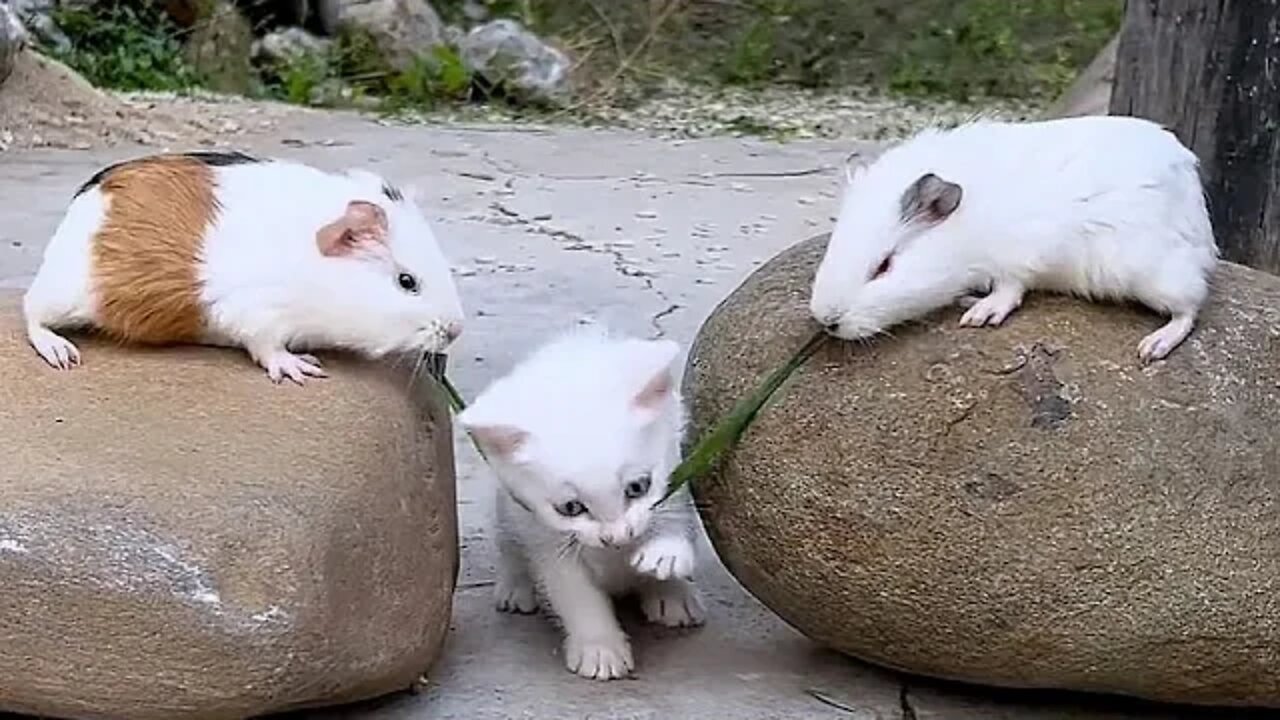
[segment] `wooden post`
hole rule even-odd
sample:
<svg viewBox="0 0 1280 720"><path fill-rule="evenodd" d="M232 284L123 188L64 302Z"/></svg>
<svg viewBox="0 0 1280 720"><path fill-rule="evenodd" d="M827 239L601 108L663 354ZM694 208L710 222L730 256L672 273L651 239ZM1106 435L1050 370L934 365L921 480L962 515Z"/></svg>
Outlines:
<svg viewBox="0 0 1280 720"><path fill-rule="evenodd" d="M1280 0L1127 0L1110 109L1112 115L1133 115L1160 122L1178 135L1199 157L1217 239L1226 259L1280 275Z"/></svg>

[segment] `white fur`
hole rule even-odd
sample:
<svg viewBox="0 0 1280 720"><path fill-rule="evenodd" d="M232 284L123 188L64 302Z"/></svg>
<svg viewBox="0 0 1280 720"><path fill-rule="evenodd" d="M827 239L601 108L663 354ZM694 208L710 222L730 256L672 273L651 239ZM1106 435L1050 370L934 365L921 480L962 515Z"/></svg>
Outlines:
<svg viewBox="0 0 1280 720"><path fill-rule="evenodd" d="M39 355L54 368L67 369L80 363L80 353L74 344L56 333L51 328L70 329L92 325L95 303L91 285L90 241L102 223L109 205L109 199L95 186L74 199L45 249L41 265L23 299L23 308L29 342Z"/></svg>
<svg viewBox="0 0 1280 720"><path fill-rule="evenodd" d="M566 333L535 352L509 374L490 385L457 419L481 444L498 480L496 529L500 556L495 600L500 611L534 612L536 586L564 627L566 667L585 677L608 679L624 676L634 667L629 641L615 617L610 598L638 590L648 620L673 627L701 625L705 613L691 580L695 566L692 504L683 490L658 507L652 507L666 492L669 473L678 464L685 413L670 370L679 348L674 342L615 338L595 328ZM648 384L665 379L671 384L650 408L636 406L636 398ZM625 486L646 474L652 479L647 494L628 501ZM572 499L584 503L588 513L567 518L555 508ZM522 436L515 446L502 446L489 440L504 433Z"/></svg>
<svg viewBox="0 0 1280 720"><path fill-rule="evenodd" d="M977 288L990 288L990 295L973 303L961 321L967 325L997 325L1020 305L1024 292L1036 288L1101 300L1135 299L1173 318L1139 344L1139 354L1146 360L1164 357L1186 337L1208 293L1208 281L1218 254L1194 155L1170 133L1150 121L1123 117L1090 117L1026 123L978 121L950 130L928 129L852 172L832 236L812 286L811 313L844 340L869 337L951 303ZM904 226L899 217L903 191L927 172L961 186L964 194L955 212L939 223ZM889 271L875 280L868 280L888 253L893 254Z"/></svg>
<svg viewBox="0 0 1280 720"><path fill-rule="evenodd" d="M289 349L345 348L375 357L398 351L444 351L462 324L463 312L449 266L425 217L410 197L394 203L382 194L383 178L364 170L338 174L291 162L270 159L262 162L213 167L219 210L205 237L203 260L197 270L209 323L209 343L243 347L278 381L284 374L300 382L304 375L323 375L313 356L294 355ZM92 240L104 217L104 196L96 186L75 199L45 252L44 260L25 301L32 344L51 365L66 367L75 362L59 362L65 354L79 358L73 346L47 328L92 324L94 303L89 256ZM389 232L385 250L373 254L327 257L319 252L315 235L320 228L340 217L353 199L376 203L387 213ZM419 278L419 294L407 293L396 284L399 273L407 271Z"/></svg>

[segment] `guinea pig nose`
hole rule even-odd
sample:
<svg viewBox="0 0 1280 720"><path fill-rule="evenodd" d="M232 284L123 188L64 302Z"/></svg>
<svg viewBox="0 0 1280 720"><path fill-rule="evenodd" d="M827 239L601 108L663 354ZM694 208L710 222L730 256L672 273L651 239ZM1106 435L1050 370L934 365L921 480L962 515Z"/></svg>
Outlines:
<svg viewBox="0 0 1280 720"><path fill-rule="evenodd" d="M447 340L452 341L456 340L461 335L463 328L461 322L457 321L451 321L445 326L444 331Z"/></svg>

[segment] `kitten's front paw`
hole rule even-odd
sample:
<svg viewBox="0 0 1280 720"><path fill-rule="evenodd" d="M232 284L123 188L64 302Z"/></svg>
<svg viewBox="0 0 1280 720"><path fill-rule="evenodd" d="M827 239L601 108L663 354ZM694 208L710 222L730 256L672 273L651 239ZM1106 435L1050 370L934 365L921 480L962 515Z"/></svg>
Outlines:
<svg viewBox="0 0 1280 720"><path fill-rule="evenodd" d="M531 614L536 612L538 606L532 585L506 582L501 581L496 584L494 596L497 611L519 614Z"/></svg>
<svg viewBox="0 0 1280 720"><path fill-rule="evenodd" d="M630 674L634 666L631 648L626 636L620 634L614 637L604 638L585 638L577 636L567 636L564 648L566 668L582 677L600 680L607 680L623 678Z"/></svg>
<svg viewBox="0 0 1280 720"><path fill-rule="evenodd" d="M638 573L660 580L675 578L692 579L695 561L692 543L684 537L659 537L648 541L636 549L630 559L631 566Z"/></svg>
<svg viewBox="0 0 1280 720"><path fill-rule="evenodd" d="M705 621L705 610L697 590L692 584L682 580L673 580L654 584L642 592L641 599L642 611L649 622L670 627L694 627L702 625Z"/></svg>

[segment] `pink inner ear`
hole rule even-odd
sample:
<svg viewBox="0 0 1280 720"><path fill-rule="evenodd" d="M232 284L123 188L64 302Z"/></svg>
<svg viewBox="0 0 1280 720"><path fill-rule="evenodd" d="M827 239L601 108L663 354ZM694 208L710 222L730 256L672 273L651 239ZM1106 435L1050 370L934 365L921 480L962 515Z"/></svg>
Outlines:
<svg viewBox="0 0 1280 720"><path fill-rule="evenodd" d="M470 433L483 448L488 452L504 458L510 458L528 438L528 433L515 427L499 425L479 426L470 429Z"/></svg>
<svg viewBox="0 0 1280 720"><path fill-rule="evenodd" d="M641 409L650 410L657 410L668 397L673 387L673 380L669 370L665 369L649 381L634 398L634 404Z"/></svg>
<svg viewBox="0 0 1280 720"><path fill-rule="evenodd" d="M323 255L330 257L348 255L363 246L367 247L376 243L385 243L388 227L385 211L376 204L365 201L350 201L342 216L320 228L316 235L317 245Z"/></svg>

